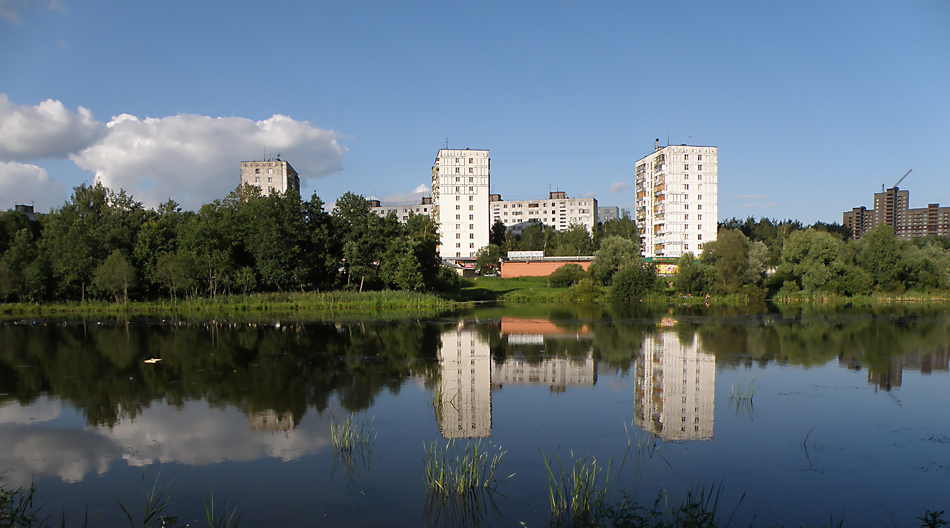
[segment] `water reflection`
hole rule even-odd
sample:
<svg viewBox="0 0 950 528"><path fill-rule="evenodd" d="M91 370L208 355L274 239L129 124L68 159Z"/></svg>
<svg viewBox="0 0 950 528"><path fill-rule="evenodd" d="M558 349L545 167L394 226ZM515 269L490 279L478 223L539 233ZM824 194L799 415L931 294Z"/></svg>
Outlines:
<svg viewBox="0 0 950 528"><path fill-rule="evenodd" d="M715 403L716 361L714 356L702 350L698 340L686 340L671 329L645 338L641 355L636 359L636 383L635 424L658 437L668 440L709 440L713 439Z"/></svg>
<svg viewBox="0 0 950 528"><path fill-rule="evenodd" d="M931 374L935 371L950 372L950 348L928 352L922 352L918 350L912 351L902 356L890 358L884 365L872 364L867 366L868 383L874 385L879 389L889 391L902 386L903 370L913 370L925 375ZM852 357L841 361L838 364L851 370L859 371L866 367L857 357Z"/></svg>

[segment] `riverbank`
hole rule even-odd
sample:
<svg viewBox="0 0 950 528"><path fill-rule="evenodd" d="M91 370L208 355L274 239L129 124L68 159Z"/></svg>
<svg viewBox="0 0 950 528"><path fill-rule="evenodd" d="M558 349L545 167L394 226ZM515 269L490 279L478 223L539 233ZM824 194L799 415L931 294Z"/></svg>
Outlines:
<svg viewBox="0 0 950 528"><path fill-rule="evenodd" d="M213 298L199 298L175 301L131 302L125 304L103 301L40 304L28 303L0 304L0 315L7 316L93 315L109 315L113 314L132 315L227 313L333 312L431 312L455 309L468 305L465 301L448 299L434 294L398 291L384 291L360 292L334 291L330 292L289 292L220 296Z"/></svg>

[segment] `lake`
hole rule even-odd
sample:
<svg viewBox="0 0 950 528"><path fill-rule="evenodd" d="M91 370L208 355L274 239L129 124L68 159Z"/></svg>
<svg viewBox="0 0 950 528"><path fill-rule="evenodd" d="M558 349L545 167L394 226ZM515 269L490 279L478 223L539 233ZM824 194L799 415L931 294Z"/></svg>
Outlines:
<svg viewBox="0 0 950 528"><path fill-rule="evenodd" d="M545 305L525 307L485 307L431 318L376 320L345 315L330 321L300 317L190 319L32 320L0 323L0 477L7 490L35 482L37 501L54 524L81 525L84 514L104 527L127 523L119 503L138 516L148 490L155 486L172 497L168 511L185 521L204 520L206 501L213 495L217 510L228 504L241 514L240 526L420 526L427 525L548 526L551 522L546 463L569 465L573 457L610 465L609 499L621 490L650 506L661 492L674 504L692 489L719 490L719 512L736 526L821 525L843 520L845 526L917 526L924 511L950 509L950 379L950 309L896 306L871 309L795 309L620 308ZM498 487L467 509L426 494L424 445L444 446L451 440L456 448L472 443L505 451L496 473ZM330 430L352 416L374 440L347 455L334 449Z"/></svg>

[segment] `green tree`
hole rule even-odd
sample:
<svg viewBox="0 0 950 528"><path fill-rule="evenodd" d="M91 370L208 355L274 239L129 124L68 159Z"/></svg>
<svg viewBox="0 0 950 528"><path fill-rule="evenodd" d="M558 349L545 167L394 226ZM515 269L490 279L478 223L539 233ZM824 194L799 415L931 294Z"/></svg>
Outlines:
<svg viewBox="0 0 950 528"><path fill-rule="evenodd" d="M728 294L738 292L748 278L749 266L749 240L740 230L719 230L717 240L705 243L701 259L703 264L713 270L712 274L713 282L707 286L718 292Z"/></svg>
<svg viewBox="0 0 950 528"><path fill-rule="evenodd" d="M890 225L881 224L866 232L858 242L858 248L856 258L858 265L872 276L875 285L880 288L895 289L901 286L903 269L901 244Z"/></svg>
<svg viewBox="0 0 950 528"><path fill-rule="evenodd" d="M587 275L583 267L577 264L565 264L557 269L548 276L548 282L549 286L563 288L571 286L577 283Z"/></svg>
<svg viewBox="0 0 950 528"><path fill-rule="evenodd" d="M620 268L613 277L611 297L617 302L629 302L635 300L640 300L655 287L657 276L657 271L653 263L631 262Z"/></svg>
<svg viewBox="0 0 950 528"><path fill-rule="evenodd" d="M184 291L196 295L198 284L198 271L196 259L193 253L189 250L182 249L172 253L166 253L159 258L154 269L154 279L166 287L169 293L170 300L175 301L179 291Z"/></svg>
<svg viewBox="0 0 950 528"><path fill-rule="evenodd" d="M483 275L494 273L498 271L499 262L501 258L501 247L490 244L489 245L479 249L476 255L476 271Z"/></svg>
<svg viewBox="0 0 950 528"><path fill-rule="evenodd" d="M508 231L506 226L500 219L496 219L491 227L489 239L489 243L500 247L504 247L506 240Z"/></svg>
<svg viewBox="0 0 950 528"><path fill-rule="evenodd" d="M0 298L13 299L24 301L32 301L44 299L49 275L48 265L42 257L31 232L28 228L23 228L15 234L9 248L0 258Z"/></svg>
<svg viewBox="0 0 950 528"><path fill-rule="evenodd" d="M577 224L573 224L566 230L557 232L556 241L556 246L552 252L553 256L590 256L593 252L593 242L590 235L585 226Z"/></svg>
<svg viewBox="0 0 950 528"><path fill-rule="evenodd" d="M677 269L673 279L674 286L677 291L683 294L695 294L705 291L704 276L701 268L694 255L690 252L686 252L677 259Z"/></svg>
<svg viewBox="0 0 950 528"><path fill-rule="evenodd" d="M640 251L640 245L641 243L639 231L635 221L630 215L629 211L623 210L620 218L608 221L603 223L602 232L603 230L602 240L608 237L614 236L618 236L625 239L633 241L636 243L638 254Z"/></svg>
<svg viewBox="0 0 950 528"><path fill-rule="evenodd" d="M630 263L638 262L640 258L639 245L636 241L619 236L609 236L603 239L600 249L594 254L595 259L588 270L594 279L604 285L609 284L614 274L622 267Z"/></svg>
<svg viewBox="0 0 950 528"><path fill-rule="evenodd" d="M104 262L95 269L93 280L93 284L99 291L113 295L117 304L121 300L126 303L128 302L128 290L133 285L135 278L135 271L120 250L114 250Z"/></svg>

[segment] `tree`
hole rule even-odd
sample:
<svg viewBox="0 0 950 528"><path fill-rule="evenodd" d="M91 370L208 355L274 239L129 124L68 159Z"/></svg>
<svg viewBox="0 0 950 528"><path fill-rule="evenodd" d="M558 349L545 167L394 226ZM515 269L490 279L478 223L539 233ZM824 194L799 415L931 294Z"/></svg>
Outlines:
<svg viewBox="0 0 950 528"><path fill-rule="evenodd" d="M608 236L602 241L600 249L594 254L595 259L588 270L594 279L604 285L609 284L614 274L622 267L627 264L639 261L639 244L632 240L618 236Z"/></svg>
<svg viewBox="0 0 950 528"><path fill-rule="evenodd" d="M856 257L857 263L860 267L869 273L878 287L892 289L900 283L902 278L902 254L900 242L889 225L881 224L866 232L858 242L858 249Z"/></svg>
<svg viewBox="0 0 950 528"><path fill-rule="evenodd" d="M704 282L704 276L701 268L694 255L690 252L686 252L677 259L677 269L673 279L674 286L677 291L683 294L691 294L703 292L705 287Z"/></svg>
<svg viewBox="0 0 950 528"><path fill-rule="evenodd" d="M490 244L489 245L479 249L476 255L476 271L483 275L497 272L500 259L501 259L501 247Z"/></svg>
<svg viewBox="0 0 950 528"><path fill-rule="evenodd" d="M175 301L178 290L197 293L198 273L196 260L194 254L188 250L180 250L174 253L167 253L158 258L154 272L154 280L161 283L168 289L170 300Z"/></svg>
<svg viewBox="0 0 950 528"><path fill-rule="evenodd" d="M562 288L572 286L587 276L583 267L577 264L565 264L557 269L548 276L548 282L549 286Z"/></svg>
<svg viewBox="0 0 950 528"><path fill-rule="evenodd" d="M607 221L602 224L602 234L599 241L601 242L608 237L616 236L636 242L637 252L639 254L641 242L639 231L635 221L630 215L629 210L623 210L620 218Z"/></svg>
<svg viewBox="0 0 950 528"><path fill-rule="evenodd" d="M648 292L652 291L656 283L657 271L653 263L632 262L625 265L614 275L612 283L613 287L611 295L615 301L628 302L635 300L641 300Z"/></svg>
<svg viewBox="0 0 950 528"><path fill-rule="evenodd" d="M701 258L703 264L710 267L713 271L713 283L709 285L722 293L737 293L747 279L749 268L749 248L750 244L748 239L740 230L719 230L716 241L707 242L704 246Z"/></svg>
<svg viewBox="0 0 950 528"><path fill-rule="evenodd" d="M500 247L504 246L507 236L507 228L503 222L499 219L496 219L491 228L489 238L489 243Z"/></svg>
<svg viewBox="0 0 950 528"><path fill-rule="evenodd" d="M115 298L117 304L119 301L121 292L121 298L126 304L128 301L128 289L134 283L135 277L135 271L120 250L114 250L109 256L94 272L93 285L101 292L112 294Z"/></svg>
<svg viewBox="0 0 950 528"><path fill-rule="evenodd" d="M568 230L556 232L556 246L553 251L553 256L570 256L591 255L593 251L593 243L590 235L585 226L578 224L572 224Z"/></svg>

